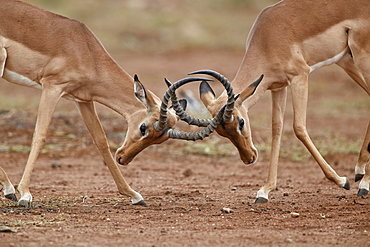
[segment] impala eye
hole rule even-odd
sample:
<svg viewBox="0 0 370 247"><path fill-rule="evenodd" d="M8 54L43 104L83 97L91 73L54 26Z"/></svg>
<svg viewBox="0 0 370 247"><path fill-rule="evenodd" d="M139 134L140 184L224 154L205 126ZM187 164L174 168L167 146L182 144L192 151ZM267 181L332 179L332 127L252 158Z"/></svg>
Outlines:
<svg viewBox="0 0 370 247"><path fill-rule="evenodd" d="M245 122L243 118L239 118L239 129L240 131L243 130Z"/></svg>
<svg viewBox="0 0 370 247"><path fill-rule="evenodd" d="M147 128L147 127L144 123L140 125L139 129L142 136L145 136Z"/></svg>

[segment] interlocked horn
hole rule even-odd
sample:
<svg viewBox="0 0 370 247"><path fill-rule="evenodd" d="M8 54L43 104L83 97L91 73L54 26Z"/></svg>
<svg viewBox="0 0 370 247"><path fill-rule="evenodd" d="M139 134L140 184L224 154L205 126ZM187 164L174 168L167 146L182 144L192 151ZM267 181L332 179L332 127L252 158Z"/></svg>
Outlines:
<svg viewBox="0 0 370 247"><path fill-rule="evenodd" d="M211 75L222 83L226 90L228 95L228 101L226 105L221 108L214 118L210 119L201 119L193 117L187 114L184 110L179 103L177 96L175 92L178 88L190 82L194 81L198 81L193 78L189 78L183 79L178 81L173 84L166 79L165 78L166 83L169 87L165 94L162 103L161 112L162 114L162 108L165 108L165 114L166 116L169 98L171 99L173 108L176 112L180 119L186 122L190 125L194 125L205 128L200 131L194 132L185 132L172 129L168 130L167 135L170 138L177 139L194 140L201 140L210 135L224 119L224 121L230 121L231 115L235 100L234 93L229 81L225 77L218 73L210 70L202 70L190 74L204 74ZM207 79L203 79L203 81L212 81ZM225 109L231 109L227 113Z"/></svg>
<svg viewBox="0 0 370 247"><path fill-rule="evenodd" d="M208 79L193 77L189 77L191 78L187 78L177 81L176 83L172 84L166 79L165 80L168 86L169 85L170 85L163 98L160 109L160 116L158 121L154 123L154 126L155 130L160 132L166 129L167 125L167 114L168 102L172 96L173 100L171 99L173 103L173 107L175 107L179 110L183 110L179 102L175 93L175 90L181 86L191 82L198 81L212 81Z"/></svg>
<svg viewBox="0 0 370 247"><path fill-rule="evenodd" d="M201 74L205 74L213 77L219 81L221 82L221 83L224 87L227 93L228 97L228 98L224 112L223 117L223 121L224 119L225 123L230 123L234 120L232 114L234 107L235 101L236 99L231 84L227 78L221 74L217 72L210 70L199 70L201 71L196 71L188 74L190 75Z"/></svg>

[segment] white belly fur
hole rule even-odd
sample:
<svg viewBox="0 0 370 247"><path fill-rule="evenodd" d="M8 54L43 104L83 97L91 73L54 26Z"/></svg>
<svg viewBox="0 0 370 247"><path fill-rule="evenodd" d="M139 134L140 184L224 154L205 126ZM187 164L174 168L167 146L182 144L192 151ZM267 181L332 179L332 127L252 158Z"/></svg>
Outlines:
<svg viewBox="0 0 370 247"><path fill-rule="evenodd" d="M337 62L345 55L348 50L347 47L346 49L342 51L342 52L331 58L324 61L322 61L311 66L310 67L310 73L319 68L336 63Z"/></svg>
<svg viewBox="0 0 370 247"><path fill-rule="evenodd" d="M4 74L4 79L8 80L8 81L22 86L26 86L41 90L42 88L40 84L34 81L33 81L26 77L18 74L12 71L5 69Z"/></svg>
<svg viewBox="0 0 370 247"><path fill-rule="evenodd" d="M37 89L42 90L42 85L26 77L9 70L5 69L4 73L3 78L10 82L18 85L25 86ZM74 98L73 96L69 94L65 94L64 96L63 94L63 98L74 101L79 102L84 102L84 101Z"/></svg>

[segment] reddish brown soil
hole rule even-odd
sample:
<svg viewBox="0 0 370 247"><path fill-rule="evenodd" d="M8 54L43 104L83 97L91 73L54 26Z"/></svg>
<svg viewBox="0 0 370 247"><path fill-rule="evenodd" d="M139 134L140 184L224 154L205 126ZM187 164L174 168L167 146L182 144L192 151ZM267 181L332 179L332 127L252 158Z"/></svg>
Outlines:
<svg viewBox="0 0 370 247"><path fill-rule="evenodd" d="M12 227L17 233L0 232L0 246L233 246L370 246L370 225L369 221L370 201L369 195L362 198L356 196L357 184L353 182L356 155L335 153L326 157L340 175L350 177L352 190L341 189L327 180L313 159L295 162L288 158L280 161L278 189L270 194L270 201L265 204L254 204L255 195L266 179L268 166L268 152L261 153L260 161L254 166L244 166L237 154L221 157L190 154L183 152L188 143L181 141L170 141L145 149L128 167L121 167L121 171L132 187L144 196L148 206L133 206L128 199L117 192L114 182L92 142L79 116L72 103L64 102L55 115L47 142L50 150L40 155L32 177L31 191L34 197L33 209L19 208L1 196L0 224ZM242 58L242 51L230 52L195 51L190 53L156 54L150 56L129 54L122 57L116 56L121 65L131 74L138 73L143 83L158 95L164 94L165 86L161 78L166 76L171 80L182 78L190 71L206 68L217 70L232 78ZM320 104L328 96L350 102L353 98L368 97L341 73L329 70L312 76L311 81L323 81L330 86L310 93L310 109L308 123L310 133L339 133L349 139L362 139L366 127L368 114L340 114L336 116L319 114ZM34 126L35 108L27 111L17 109L0 114L0 143L10 145L29 145ZM269 135L269 116L270 112L269 97L260 101L251 112L251 121L257 148L261 139ZM20 179L28 155L17 151L7 152L1 151L1 165L16 185ZM100 108L102 121L110 141L117 145L123 142L122 132L126 131L125 122L115 115L106 113L106 108ZM7 85L1 82L1 93L34 98L38 91L24 89L18 86ZM286 119L285 134L296 145L302 145L293 137L291 125L292 114L289 105ZM231 213L222 212L222 208L231 208ZM293 213L298 213L299 217L293 217Z"/></svg>

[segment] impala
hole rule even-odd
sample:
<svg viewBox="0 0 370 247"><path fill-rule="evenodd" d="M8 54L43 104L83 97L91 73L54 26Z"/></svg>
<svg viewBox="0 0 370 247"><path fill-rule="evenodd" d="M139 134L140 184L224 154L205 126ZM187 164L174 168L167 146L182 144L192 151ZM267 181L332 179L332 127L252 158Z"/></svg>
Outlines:
<svg viewBox="0 0 370 247"><path fill-rule="evenodd" d="M111 173L120 193L131 197L132 204L145 204L142 196L128 185L121 173L117 164L126 165L141 151L150 145L160 143L168 139L164 133L176 123L178 117L169 111L165 124L158 128L159 109L161 101L151 92L145 89L136 76L132 78L114 61L94 34L82 23L44 10L26 3L14 0L0 0L0 77L10 82L42 90L31 148L24 172L17 188L20 194L19 205L27 207L31 206L32 196L29 190L31 174L38 156L43 146L55 107L58 101L63 98L75 101L85 124ZM97 102L102 104L122 115L128 121L128 131L122 147L118 149L114 160L110 151L105 134L100 122L93 102ZM0 182L3 186L3 191L6 197L17 201L15 191L4 171L0 168Z"/></svg>
<svg viewBox="0 0 370 247"><path fill-rule="evenodd" d="M3 192L6 198L10 199L11 200L17 201L17 198L16 198L14 186L13 186L4 170L0 166L0 183L3 187Z"/></svg>
<svg viewBox="0 0 370 247"><path fill-rule="evenodd" d="M241 95L236 99L233 109L232 116L215 129L219 134L228 138L237 148L244 164L254 164L257 159L257 151L253 144L248 116L248 111L268 89L272 93L272 145L269 169L267 181L257 193L256 202L267 202L269 193L276 188L278 161L283 124L283 117L286 105L287 93L287 86L291 89L294 118L293 128L296 135L309 151L321 168L327 179L346 189L350 188L349 180L345 177L340 177L321 155L311 140L306 128L306 121L308 90L308 75L313 71L321 67L332 64L337 64L361 87L370 95L370 2L366 0L340 0L334 1L312 0L285 0L264 9L258 16L247 38L245 55L235 78L231 83L235 92ZM368 164L370 156L370 125L368 125L366 134L355 169L355 181L361 180L358 192L359 197L369 192L370 168ZM216 98L214 93L208 83L204 82L200 87L201 99L209 111L213 116L225 103L227 98L225 93ZM261 75L266 75L253 95L249 97L247 83Z"/></svg>

